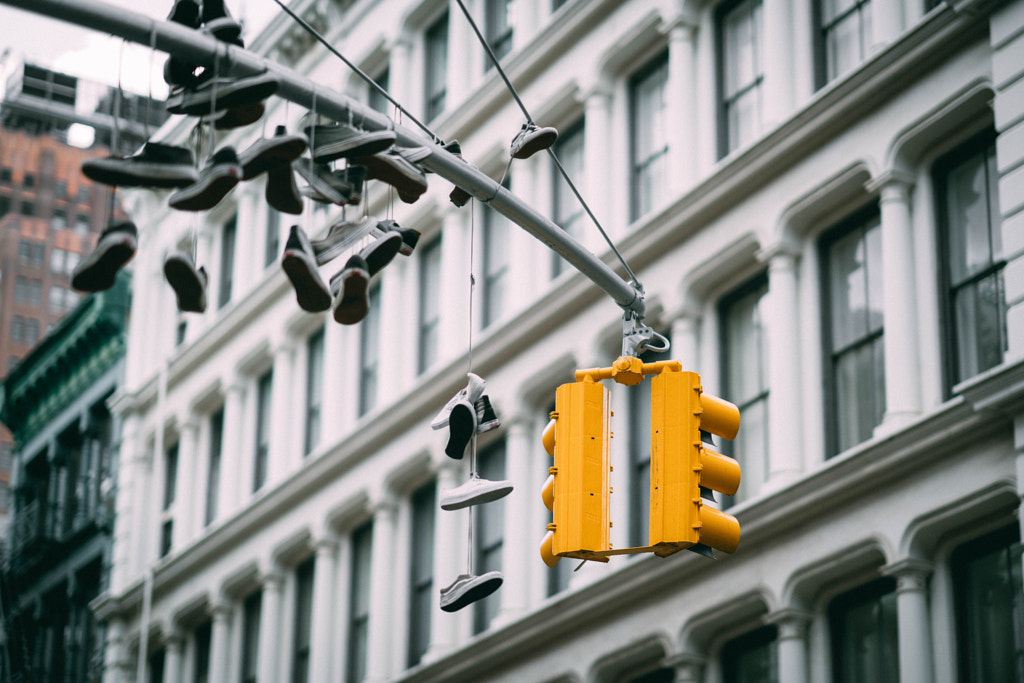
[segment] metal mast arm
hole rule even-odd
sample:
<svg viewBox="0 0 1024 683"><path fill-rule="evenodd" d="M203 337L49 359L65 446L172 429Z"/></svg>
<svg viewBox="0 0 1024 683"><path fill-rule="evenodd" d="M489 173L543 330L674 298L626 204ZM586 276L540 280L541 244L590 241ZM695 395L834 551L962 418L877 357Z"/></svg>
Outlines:
<svg viewBox="0 0 1024 683"><path fill-rule="evenodd" d="M326 88L282 65L174 22L155 20L140 13L94 0L0 0L0 3L120 37L211 68L216 58L220 70L239 78L265 72L279 76L279 96L308 109L315 103L318 112L337 120L355 120L366 130L395 129L399 144L406 146L429 146L431 155L420 162L425 167L468 191L478 199L484 201L560 255L603 290L632 317L643 319L645 304L642 290L628 282L549 219L481 172L435 144L426 142L418 133L395 123L387 116L353 99Z"/></svg>

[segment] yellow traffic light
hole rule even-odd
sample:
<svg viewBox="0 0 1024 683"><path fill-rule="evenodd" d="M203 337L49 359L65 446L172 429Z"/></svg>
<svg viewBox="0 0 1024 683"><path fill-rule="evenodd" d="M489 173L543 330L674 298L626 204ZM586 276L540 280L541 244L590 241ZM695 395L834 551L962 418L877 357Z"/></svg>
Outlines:
<svg viewBox="0 0 1024 683"><path fill-rule="evenodd" d="M701 497L701 487L732 495L739 488L740 468L736 461L706 448L701 440L701 430L732 440L738 432L740 417L737 406L702 391L699 375L666 367L651 379L651 463L650 546L674 546L679 549L699 544L731 553L736 550L740 536L739 522L732 516L705 505Z"/></svg>
<svg viewBox="0 0 1024 683"><path fill-rule="evenodd" d="M562 556L608 562L607 556L597 554L610 549L609 528L609 474L610 404L608 388L586 377L581 381L565 384L557 388L555 411L543 437L544 448L554 456L554 466L549 469L550 475L544 486L542 497L545 503L553 512L553 521L541 545L541 555L547 565L553 567Z"/></svg>

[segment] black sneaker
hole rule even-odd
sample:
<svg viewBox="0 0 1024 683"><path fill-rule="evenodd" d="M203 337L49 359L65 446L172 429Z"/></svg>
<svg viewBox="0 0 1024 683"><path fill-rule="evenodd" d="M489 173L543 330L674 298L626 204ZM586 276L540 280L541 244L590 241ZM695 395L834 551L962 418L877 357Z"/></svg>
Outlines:
<svg viewBox="0 0 1024 683"><path fill-rule="evenodd" d="M154 142L146 142L139 153L130 157L115 156L85 160L80 168L85 176L102 184L124 187L181 188L196 183L199 177L191 151L183 147Z"/></svg>
<svg viewBox="0 0 1024 683"><path fill-rule="evenodd" d="M227 146L216 152L201 172L197 182L172 194L169 199L169 207L185 211L199 211L213 209L237 185L242 176L242 170L233 147Z"/></svg>
<svg viewBox="0 0 1024 683"><path fill-rule="evenodd" d="M281 264L295 291L299 307L308 312L322 312L331 308L332 299L330 290L320 277L310 241L304 231L298 225L293 225L286 243Z"/></svg>
<svg viewBox="0 0 1024 683"><path fill-rule="evenodd" d="M258 102L216 112L212 115L202 116L201 121L205 123L212 122L216 130L229 130L250 125L258 121L265 114L266 106L264 102Z"/></svg>
<svg viewBox="0 0 1024 683"><path fill-rule="evenodd" d="M477 433L481 434L500 427L500 420L495 412L487 395L482 395L475 403L474 407L477 415Z"/></svg>
<svg viewBox="0 0 1024 683"><path fill-rule="evenodd" d="M137 249L137 228L132 222L125 222L107 227L100 235L96 247L90 255L79 262L72 274L70 286L77 291L87 293L107 290L114 284L118 270L134 257Z"/></svg>
<svg viewBox="0 0 1024 683"><path fill-rule="evenodd" d="M382 235L389 231L397 232L400 236L403 243L398 252L404 256L410 256L417 245L420 236L420 232L411 228L403 228L395 220L387 219L379 222L371 232L378 235Z"/></svg>
<svg viewBox="0 0 1024 683"><path fill-rule="evenodd" d="M367 179L378 179L395 187L401 200L406 203L414 203L428 188L425 174L408 159L415 158L417 151L422 148L412 148L408 150L401 150L397 148L393 148L370 156L353 158L354 163L367 167Z"/></svg>
<svg viewBox="0 0 1024 683"><path fill-rule="evenodd" d="M356 324L363 320L368 312L369 304L367 293L369 284L369 277L368 266L363 258L358 255L352 255L341 272L331 278L330 285L331 292L335 300L333 316L338 323L349 325Z"/></svg>
<svg viewBox="0 0 1024 683"><path fill-rule="evenodd" d="M237 156L242 168L242 180L249 180L272 168L284 165L289 165L303 153L308 145L306 138L300 135L288 135L284 125L276 126L275 134L269 138L261 138Z"/></svg>
<svg viewBox="0 0 1024 683"><path fill-rule="evenodd" d="M193 29L199 28L201 24L199 3L194 0L175 0L174 4L167 18L168 21L171 21Z"/></svg>
<svg viewBox="0 0 1024 683"><path fill-rule="evenodd" d="M388 149L396 140L396 134L392 130L366 131L343 124L334 125L317 125L306 127L303 131L312 142L314 161L327 162L341 158L371 155Z"/></svg>
<svg viewBox="0 0 1024 683"><path fill-rule="evenodd" d="M208 279L204 267L196 270L192 258L178 249L168 254L164 262L164 270L165 278L175 292L177 299L177 306L180 311L201 313L205 311L207 302L206 289Z"/></svg>
<svg viewBox="0 0 1024 683"><path fill-rule="evenodd" d="M388 265L399 252L403 243L400 235L396 232L387 232L359 252L359 256L363 258L367 264L369 277L372 277Z"/></svg>
<svg viewBox="0 0 1024 683"><path fill-rule="evenodd" d="M280 84L279 80L273 75L265 73L249 77L237 79L226 77L209 78L193 89L184 88L173 91L166 101L166 108L169 113L199 116L210 114L212 109L216 111L237 108L259 103L276 93Z"/></svg>
<svg viewBox="0 0 1024 683"><path fill-rule="evenodd" d="M240 23L232 18L227 9L223 0L204 0L202 10L203 30L211 34L220 40L241 47L245 47L241 37L242 27Z"/></svg>
<svg viewBox="0 0 1024 683"><path fill-rule="evenodd" d="M503 584L503 575L498 571L492 571L479 576L460 574L452 584L441 590L440 606L443 611L454 612L459 610L494 593Z"/></svg>
<svg viewBox="0 0 1024 683"><path fill-rule="evenodd" d="M296 215L302 214L303 208L302 198L295 182L293 170L289 164L267 170L267 178L265 190L265 198L271 207L281 212Z"/></svg>
<svg viewBox="0 0 1024 683"><path fill-rule="evenodd" d="M539 128L534 124L524 124L522 128L511 143L511 157L518 159L526 159L538 152L551 147L559 137L556 129L552 127Z"/></svg>
<svg viewBox="0 0 1024 683"><path fill-rule="evenodd" d="M458 460L463 458L465 451L477 429L477 414L472 404L465 400L455 403L450 411L448 424L449 430L449 439L444 452L451 458Z"/></svg>

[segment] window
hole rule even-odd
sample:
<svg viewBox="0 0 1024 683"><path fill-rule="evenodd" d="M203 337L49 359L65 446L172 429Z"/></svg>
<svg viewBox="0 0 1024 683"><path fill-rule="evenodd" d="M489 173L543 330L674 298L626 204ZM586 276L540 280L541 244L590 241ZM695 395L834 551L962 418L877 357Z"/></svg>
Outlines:
<svg viewBox="0 0 1024 683"><path fill-rule="evenodd" d="M436 499L435 482L430 482L414 492L411 499L412 517L411 588L410 592L408 654L407 663L410 667L418 663L429 645L431 630L431 619L436 603L433 586L433 554Z"/></svg>
<svg viewBox="0 0 1024 683"><path fill-rule="evenodd" d="M210 417L209 444L209 455L207 479L206 504L205 508L204 525L210 525L217 515L219 500L219 492L221 473L221 465L223 444L224 409L220 408Z"/></svg>
<svg viewBox="0 0 1024 683"><path fill-rule="evenodd" d="M641 70L630 82L631 160L631 220L638 218L651 210L664 194L668 149L666 99L665 93L668 75L668 58L666 53Z"/></svg>
<svg viewBox="0 0 1024 683"><path fill-rule="evenodd" d="M475 539L476 544L475 551L474 571L479 575L492 571L500 571L502 564L504 515L504 504L498 501L490 504L477 506ZM481 478L491 481L499 481L505 479L505 441L500 441L479 452L478 471ZM474 604L474 633L480 633L487 629L500 608L500 592L496 592Z"/></svg>
<svg viewBox="0 0 1024 683"><path fill-rule="evenodd" d="M444 110L446 103L446 94L448 47L448 31L449 16L447 12L428 28L425 35L425 117L428 122L438 117Z"/></svg>
<svg viewBox="0 0 1024 683"><path fill-rule="evenodd" d="M650 438L651 428L651 399L649 382L630 388L627 394L629 410L628 440L631 456L629 476L630 516L630 545L639 547L648 545L649 533L651 446ZM671 353L647 351L640 356L644 363L649 363L671 359Z"/></svg>
<svg viewBox="0 0 1024 683"><path fill-rule="evenodd" d="M78 188L76 198L78 203L83 204L88 204L91 198L91 191L89 186L85 185Z"/></svg>
<svg viewBox="0 0 1024 683"><path fill-rule="evenodd" d="M510 53L512 48L513 27L511 21L511 15L513 0L485 0L485 35L487 42L497 59L500 60ZM494 66L489 57L485 60L485 72Z"/></svg>
<svg viewBox="0 0 1024 683"><path fill-rule="evenodd" d="M827 374L829 380L830 452L836 454L870 438L873 430L881 421L885 408L880 222L876 207L869 211L854 218L826 237L822 243L826 310L825 319Z"/></svg>
<svg viewBox="0 0 1024 683"><path fill-rule="evenodd" d="M220 283L218 293L218 309L224 306L231 300L232 289L234 257L237 222L237 213L224 224L221 239L220 270Z"/></svg>
<svg viewBox="0 0 1024 683"><path fill-rule="evenodd" d="M29 304L32 306L42 306L42 281L38 279L32 279L29 284Z"/></svg>
<svg viewBox="0 0 1024 683"><path fill-rule="evenodd" d="M280 235L281 213L273 208L268 208L268 214L265 239L264 260L264 269L276 263L280 249Z"/></svg>
<svg viewBox="0 0 1024 683"><path fill-rule="evenodd" d="M262 595L261 591L248 595L243 604L241 676L240 683L257 683L257 675Z"/></svg>
<svg viewBox="0 0 1024 683"><path fill-rule="evenodd" d="M872 29L872 7L871 0L820 0L814 5L818 16L819 36L818 41L818 86L821 87L852 70L866 58L870 48Z"/></svg>
<svg viewBox="0 0 1024 683"><path fill-rule="evenodd" d="M148 659L149 679L149 683L164 683L165 650L161 649L151 655Z"/></svg>
<svg viewBox="0 0 1024 683"><path fill-rule="evenodd" d="M304 448L304 455L310 454L319 442L321 429L321 415L323 383L324 329L322 327L307 339L306 348L307 356L306 409Z"/></svg>
<svg viewBox="0 0 1024 683"><path fill-rule="evenodd" d="M194 638L195 652L194 675L193 680L197 683L209 683L210 654L212 630L212 623L208 619L194 630Z"/></svg>
<svg viewBox="0 0 1024 683"><path fill-rule="evenodd" d="M0 168L0 183L9 184L12 182L12 169L9 167Z"/></svg>
<svg viewBox="0 0 1024 683"><path fill-rule="evenodd" d="M27 303L28 299L29 282L27 277L17 276L15 281L14 296L15 303Z"/></svg>
<svg viewBox="0 0 1024 683"><path fill-rule="evenodd" d="M309 683L309 665L311 641L313 590L315 563L315 557L304 561L296 570L295 611L291 683Z"/></svg>
<svg viewBox="0 0 1024 683"><path fill-rule="evenodd" d="M390 114L390 102L377 88L369 87L368 103L371 108L385 114ZM390 84L390 75L389 68L385 67L386 68L374 78L375 83L384 91L388 91Z"/></svg>
<svg viewBox="0 0 1024 683"><path fill-rule="evenodd" d="M273 371L269 370L257 380L256 411L256 448L254 465L253 492L259 490L266 481L267 476L270 445L270 430L273 384Z"/></svg>
<svg viewBox="0 0 1024 683"><path fill-rule="evenodd" d="M760 133L761 127L763 70L762 61L762 0L742 0L730 4L719 12L717 21L719 59L719 90L720 94L719 157L724 157L730 152L749 143Z"/></svg>
<svg viewBox="0 0 1024 683"><path fill-rule="evenodd" d="M54 208L51 218L51 226L53 230L58 231L66 229L68 226L67 213L63 208Z"/></svg>
<svg viewBox="0 0 1024 683"><path fill-rule="evenodd" d="M16 315L12 317L11 328L11 339L12 343L19 344L24 343L25 339L25 321L24 316Z"/></svg>
<svg viewBox="0 0 1024 683"><path fill-rule="evenodd" d="M21 215L26 216L32 216L35 214L35 210L34 203L30 201L22 200L20 207L20 211Z"/></svg>
<svg viewBox="0 0 1024 683"><path fill-rule="evenodd" d="M768 287L767 278L763 275L741 287L723 300L720 307L723 357L722 377L725 389L724 397L738 406L743 420L743 429L733 442L723 441L722 450L740 463L743 473L736 499L745 500L756 494L767 476L768 454L768 363L764 308Z"/></svg>
<svg viewBox="0 0 1024 683"><path fill-rule="evenodd" d="M90 230L90 225L88 217L84 215L76 215L74 222L73 231L79 236L83 237L89 234Z"/></svg>
<svg viewBox="0 0 1024 683"><path fill-rule="evenodd" d="M721 660L724 683L779 683L777 645L778 631L776 626L765 626L726 642L722 647Z"/></svg>
<svg viewBox="0 0 1024 683"><path fill-rule="evenodd" d="M28 240L23 239L19 240L17 252L17 261L22 264L27 264L31 262L32 243Z"/></svg>
<svg viewBox="0 0 1024 683"><path fill-rule="evenodd" d="M562 176L554 162L552 162L552 176L553 180L552 193L552 215L555 223L568 234L578 240L581 236L584 211L580 202ZM585 186L584 143L584 125L580 120L559 137L554 147L555 154L568 176L577 187ZM559 254L552 253L551 278L556 277L567 269L568 264Z"/></svg>
<svg viewBox="0 0 1024 683"><path fill-rule="evenodd" d="M78 293L72 290L56 285L51 285L48 292L48 310L52 313L59 314L72 309L77 305L80 297ZM77 264L77 253L75 260Z"/></svg>
<svg viewBox="0 0 1024 683"><path fill-rule="evenodd" d="M348 632L346 683L360 683L366 675L369 615L369 602L371 577L372 529L372 521L355 529L351 536L352 551L351 574L349 600L350 608Z"/></svg>
<svg viewBox="0 0 1024 683"><path fill-rule="evenodd" d="M1001 221L994 137L990 133L972 141L939 161L935 170L943 260L941 284L945 293L944 305L948 321L949 373L951 386L1001 363L1008 344L1005 302Z"/></svg>
<svg viewBox="0 0 1024 683"><path fill-rule="evenodd" d="M898 683L899 677L896 586L895 578L885 577L837 597L829 604L828 617L832 641L833 683Z"/></svg>
<svg viewBox="0 0 1024 683"><path fill-rule="evenodd" d="M54 186L54 195L55 199L66 199L67 195L68 186L66 181L62 180L56 180Z"/></svg>
<svg viewBox="0 0 1024 683"><path fill-rule="evenodd" d="M359 415L361 416L369 412L376 404L377 399L379 362L380 290L379 286L370 290L369 297L369 310L360 327L360 372Z"/></svg>
<svg viewBox="0 0 1024 683"><path fill-rule="evenodd" d="M5 216L10 213L11 209L11 201L9 197L4 195L0 195L0 217Z"/></svg>
<svg viewBox="0 0 1024 683"><path fill-rule="evenodd" d="M75 252L67 251L63 249L53 248L50 253L49 266L51 273L60 275L63 274L71 274L80 261L80 255Z"/></svg>
<svg viewBox="0 0 1024 683"><path fill-rule="evenodd" d="M39 320L33 318L29 318L26 320L25 331L25 342L30 345L34 345L38 343L40 335L40 327Z"/></svg>
<svg viewBox="0 0 1024 683"><path fill-rule="evenodd" d="M176 483L178 464L179 448L179 444L177 443L167 449L165 456L163 500L162 510L166 511L170 509L176 498Z"/></svg>
<svg viewBox="0 0 1024 683"><path fill-rule="evenodd" d="M36 179L34 174L30 173L25 173L23 177L23 188L34 188L36 184Z"/></svg>
<svg viewBox="0 0 1024 683"><path fill-rule="evenodd" d="M1014 523L1002 529L967 543L954 550L951 559L956 616L956 631L959 680L963 683L1017 683L1024 679L1024 621L1024 582L1022 578L1020 528Z"/></svg>
<svg viewBox="0 0 1024 683"><path fill-rule="evenodd" d="M439 346L441 256L441 240L437 239L421 249L419 259L420 266L419 277L419 306L417 362L418 373L424 373L438 358Z"/></svg>
<svg viewBox="0 0 1024 683"><path fill-rule="evenodd" d="M497 320L503 315L508 284L509 254L509 240L510 230L508 220L486 205L483 212L482 240L483 244L482 289L482 327L486 328ZM510 181L507 176L503 184L506 189L510 189Z"/></svg>

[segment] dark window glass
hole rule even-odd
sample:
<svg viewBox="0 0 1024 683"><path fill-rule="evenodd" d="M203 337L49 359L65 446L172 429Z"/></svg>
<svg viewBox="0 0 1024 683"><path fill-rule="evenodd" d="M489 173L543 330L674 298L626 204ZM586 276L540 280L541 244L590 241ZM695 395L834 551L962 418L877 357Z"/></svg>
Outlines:
<svg viewBox="0 0 1024 683"><path fill-rule="evenodd" d="M436 495L434 482L430 482L415 491L411 497L412 517L411 586L409 612L409 630L407 663L410 667L419 663L429 644L431 631L431 620L437 601L433 585L433 556Z"/></svg>
<svg viewBox="0 0 1024 683"><path fill-rule="evenodd" d="M304 454L310 454L319 442L321 429L321 413L323 385L324 328L320 328L308 338L306 346L307 354L306 403L305 437Z"/></svg>
<svg viewBox="0 0 1024 683"><path fill-rule="evenodd" d="M936 163L935 174L943 252L942 284L946 292L944 307L949 320L950 386L1000 364L1008 347L1006 318L1004 272L1005 262L1002 246L1002 232L994 136L990 133L972 141Z"/></svg>
<svg viewBox="0 0 1024 683"><path fill-rule="evenodd" d="M998 531L957 547L951 558L956 608L956 627L959 679L961 683L1019 683L1024 680L1024 583L1022 574L1020 534L1018 524L1014 523Z"/></svg>
<svg viewBox="0 0 1024 683"><path fill-rule="evenodd" d="M427 121L433 120L445 110L447 89L448 31L449 16L446 12L442 17L428 28L425 37L425 66L426 70L425 79L425 108Z"/></svg>
<svg viewBox="0 0 1024 683"><path fill-rule="evenodd" d="M242 648L241 672L240 683L256 683L257 675L262 596L262 592L255 592L246 598L243 605Z"/></svg>
<svg viewBox="0 0 1024 683"><path fill-rule="evenodd" d="M194 675L193 680L197 683L209 683L210 653L212 630L212 622L206 621L195 629L194 635L195 653Z"/></svg>
<svg viewBox="0 0 1024 683"><path fill-rule="evenodd" d="M21 201L20 211L21 215L26 216L32 216L35 214L35 210L34 203L30 201Z"/></svg>
<svg viewBox="0 0 1024 683"><path fill-rule="evenodd" d="M439 345L441 254L441 240L437 239L420 249L419 294L419 331L417 368L419 373L423 373L438 357Z"/></svg>
<svg viewBox="0 0 1024 683"><path fill-rule="evenodd" d="M485 35L487 42L495 56L500 60L510 53L512 48L513 28L511 21L512 0L486 0L485 11ZM485 60L485 71L489 70L494 66L488 56Z"/></svg>
<svg viewBox="0 0 1024 683"><path fill-rule="evenodd" d="M270 440L271 405L273 389L273 371L269 370L257 380L256 413L256 447L254 467L253 492L259 490L266 481L269 456Z"/></svg>
<svg viewBox="0 0 1024 683"><path fill-rule="evenodd" d="M557 168L556 164L552 161L552 176L553 180L552 195L552 216L556 224L568 234L578 240L582 237L583 222L585 214L581 204ZM555 155L562 167L577 189L585 186L584 143L584 121L579 121L559 136L554 148ZM552 251L552 279L569 268L568 263L560 256Z"/></svg>
<svg viewBox="0 0 1024 683"><path fill-rule="evenodd" d="M663 200L666 183L668 149L666 92L668 76L668 58L667 53L652 62L631 79L629 85L630 103L631 165L630 169L631 185L631 220L635 220L649 211L659 202Z"/></svg>
<svg viewBox="0 0 1024 683"><path fill-rule="evenodd" d="M264 260L263 264L265 268L270 266L276 263L280 249L280 235L281 213L269 207L265 238Z"/></svg>
<svg viewBox="0 0 1024 683"><path fill-rule="evenodd" d="M819 27L818 50L819 75L818 82L819 87L851 71L869 55L872 38L872 0L819 0L815 5Z"/></svg>
<svg viewBox="0 0 1024 683"><path fill-rule="evenodd" d="M223 443L224 409L220 408L210 417L210 433L206 504L204 524L209 525L216 518L218 509Z"/></svg>
<svg viewBox="0 0 1024 683"><path fill-rule="evenodd" d="M838 683L899 683L898 642L895 579L886 577L839 596L830 603L828 613L832 644L833 682Z"/></svg>
<svg viewBox="0 0 1024 683"><path fill-rule="evenodd" d="M167 449L165 457L164 478L163 510L169 509L176 499L176 489L178 466L179 448L179 444L175 443L174 445Z"/></svg>
<svg viewBox="0 0 1024 683"><path fill-rule="evenodd" d="M355 529L351 537L352 551L350 596L350 609L348 633L346 683L360 683L366 675L369 615L369 601L371 580L373 529L371 521Z"/></svg>
<svg viewBox="0 0 1024 683"><path fill-rule="evenodd" d="M828 375L830 383L831 454L839 453L871 437L874 428L881 422L885 409L881 251L881 231L877 209L872 209L829 234L822 243L826 310L826 333L829 364Z"/></svg>
<svg viewBox="0 0 1024 683"><path fill-rule="evenodd" d="M496 501L486 505L477 506L475 518L476 523L474 572L479 575L492 571L500 571L502 564L504 529L504 502ZM505 479L505 442L500 441L480 451L478 459L478 473L481 478L491 481L499 481ZM483 599L474 603L474 632L479 633L487 629L499 610L501 602L501 592L498 591Z"/></svg>
<svg viewBox="0 0 1024 683"><path fill-rule="evenodd" d="M379 345L380 309L379 303L380 295L380 287L374 287L369 294L369 311L360 325L360 376L359 415L364 415L376 405L378 385L379 359L380 352Z"/></svg>
<svg viewBox="0 0 1024 683"><path fill-rule="evenodd" d="M291 683L309 683L309 661L311 641L313 592L315 558L311 558L300 565L296 571L295 614L293 644L292 671Z"/></svg>
<svg viewBox="0 0 1024 683"><path fill-rule="evenodd" d="M220 266L220 285L218 295L218 308L222 308L231 300L232 290L234 258L237 222L237 215L233 215L225 224L222 232Z"/></svg>
<svg viewBox="0 0 1024 683"><path fill-rule="evenodd" d="M25 337L25 321L24 316L16 315L12 317L11 328L11 339L12 343L19 344L24 343Z"/></svg>
<svg viewBox="0 0 1024 683"><path fill-rule="evenodd" d="M387 114L389 113L391 104L385 96L377 88L369 87L368 102L369 106L376 111ZM386 68L373 79L381 89L387 92L390 86L390 75L389 68Z"/></svg>
<svg viewBox="0 0 1024 683"><path fill-rule="evenodd" d="M777 644L778 633L776 626L765 626L726 642L722 647L721 660L724 683L779 683Z"/></svg>
<svg viewBox="0 0 1024 683"><path fill-rule="evenodd" d="M28 188L34 188L36 184L36 179L34 174L29 173L25 173L23 177L23 187Z"/></svg>
<svg viewBox="0 0 1024 683"><path fill-rule="evenodd" d="M719 157L723 157L732 151L753 141L761 131L763 69L762 54L763 25L762 0L742 0L730 4L718 12L717 19L719 62L719 113L720 117L719 134Z"/></svg>

